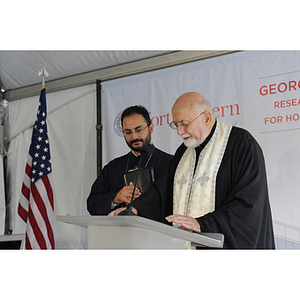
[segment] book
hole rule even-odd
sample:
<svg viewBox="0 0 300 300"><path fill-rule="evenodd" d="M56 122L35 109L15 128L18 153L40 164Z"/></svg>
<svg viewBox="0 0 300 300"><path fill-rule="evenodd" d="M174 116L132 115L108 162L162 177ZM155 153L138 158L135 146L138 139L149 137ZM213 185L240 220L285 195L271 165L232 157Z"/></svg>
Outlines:
<svg viewBox="0 0 300 300"><path fill-rule="evenodd" d="M138 174L138 168L130 170L126 173L124 175L124 179L125 185L129 185L131 181L134 185L137 175L137 173L138 177L136 187L141 191L139 192L143 193L150 187L151 183L155 181L153 166L149 168L142 168L140 169Z"/></svg>

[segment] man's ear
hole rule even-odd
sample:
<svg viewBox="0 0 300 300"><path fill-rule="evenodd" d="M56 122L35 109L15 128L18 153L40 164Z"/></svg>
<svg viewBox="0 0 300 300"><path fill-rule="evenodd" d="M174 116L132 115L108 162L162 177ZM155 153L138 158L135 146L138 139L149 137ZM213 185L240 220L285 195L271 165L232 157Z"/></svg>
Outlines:
<svg viewBox="0 0 300 300"><path fill-rule="evenodd" d="M149 126L150 133L152 134L154 130L154 125L151 123Z"/></svg>
<svg viewBox="0 0 300 300"><path fill-rule="evenodd" d="M213 121L214 118L213 117L211 113L207 110L204 112L204 116L203 117L206 125L209 126L210 126Z"/></svg>

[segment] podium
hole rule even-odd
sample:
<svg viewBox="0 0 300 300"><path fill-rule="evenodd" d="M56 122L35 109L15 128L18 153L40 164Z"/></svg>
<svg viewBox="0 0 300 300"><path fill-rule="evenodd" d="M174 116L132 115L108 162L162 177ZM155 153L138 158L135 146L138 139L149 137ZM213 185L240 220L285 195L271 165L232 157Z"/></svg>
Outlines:
<svg viewBox="0 0 300 300"><path fill-rule="evenodd" d="M193 246L219 248L223 247L224 236L219 233L196 233L169 226L162 223L137 216L57 216L57 220L62 222L87 228L88 232L88 249L176 249L189 249Z"/></svg>

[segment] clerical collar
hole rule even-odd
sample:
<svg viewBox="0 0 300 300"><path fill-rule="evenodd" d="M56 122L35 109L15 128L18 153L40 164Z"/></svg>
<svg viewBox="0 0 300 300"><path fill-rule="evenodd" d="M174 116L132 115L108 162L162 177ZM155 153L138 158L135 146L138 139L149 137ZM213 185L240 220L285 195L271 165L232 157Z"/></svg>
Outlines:
<svg viewBox="0 0 300 300"><path fill-rule="evenodd" d="M133 150L131 150L132 154L136 157L139 157L141 155L137 155Z"/></svg>

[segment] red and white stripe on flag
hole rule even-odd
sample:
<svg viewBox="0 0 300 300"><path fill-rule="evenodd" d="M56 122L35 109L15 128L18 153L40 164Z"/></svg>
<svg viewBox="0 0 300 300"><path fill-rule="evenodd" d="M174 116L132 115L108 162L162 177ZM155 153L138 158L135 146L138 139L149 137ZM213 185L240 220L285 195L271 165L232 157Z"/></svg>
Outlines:
<svg viewBox="0 0 300 300"><path fill-rule="evenodd" d="M54 205L52 183L52 171L50 159L50 151L46 120L46 107L45 88L43 88L41 94L39 107L36 121L33 130L31 143L28 156L18 209L18 213L23 220L27 223L25 245L26 249L55 249L54 234Z"/></svg>

